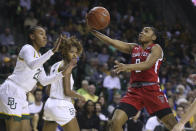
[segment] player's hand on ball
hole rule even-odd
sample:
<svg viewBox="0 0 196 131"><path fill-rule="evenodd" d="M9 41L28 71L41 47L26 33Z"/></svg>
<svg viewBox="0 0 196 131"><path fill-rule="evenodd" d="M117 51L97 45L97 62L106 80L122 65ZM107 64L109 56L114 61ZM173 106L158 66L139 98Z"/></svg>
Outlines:
<svg viewBox="0 0 196 131"><path fill-rule="evenodd" d="M58 51L60 46L62 42L62 39L64 39L62 35L60 35L57 39L54 44L54 48L52 50L54 53Z"/></svg>
<svg viewBox="0 0 196 131"><path fill-rule="evenodd" d="M120 62L116 61L115 62L116 65L114 65L114 69L115 67L114 72L118 74L119 73L123 71L130 72L131 70L128 64L118 63Z"/></svg>

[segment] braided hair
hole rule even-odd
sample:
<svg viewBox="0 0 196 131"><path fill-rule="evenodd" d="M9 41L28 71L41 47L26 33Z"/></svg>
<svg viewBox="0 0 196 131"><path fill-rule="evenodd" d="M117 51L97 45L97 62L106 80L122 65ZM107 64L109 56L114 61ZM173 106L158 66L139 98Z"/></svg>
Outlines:
<svg viewBox="0 0 196 131"><path fill-rule="evenodd" d="M163 33L158 31L158 30L153 27L151 27L151 28L156 36L156 40L154 41L155 43L160 45L163 51L165 50L165 40L163 36Z"/></svg>

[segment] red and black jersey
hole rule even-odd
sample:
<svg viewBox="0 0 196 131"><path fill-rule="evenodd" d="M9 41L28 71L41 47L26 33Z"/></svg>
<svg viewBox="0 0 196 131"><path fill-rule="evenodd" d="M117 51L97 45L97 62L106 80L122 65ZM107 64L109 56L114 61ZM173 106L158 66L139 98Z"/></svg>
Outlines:
<svg viewBox="0 0 196 131"><path fill-rule="evenodd" d="M162 54L162 58L157 60L155 64L149 69L141 71L139 70L133 71L131 72L130 83L137 82L157 82L158 84L159 80L159 76L158 78L159 71L163 58L163 52ZM131 54L131 64L138 64L138 63L146 61L147 58L151 52L152 47L156 45L157 44L151 44L145 49L144 49L140 46L138 45L133 47Z"/></svg>

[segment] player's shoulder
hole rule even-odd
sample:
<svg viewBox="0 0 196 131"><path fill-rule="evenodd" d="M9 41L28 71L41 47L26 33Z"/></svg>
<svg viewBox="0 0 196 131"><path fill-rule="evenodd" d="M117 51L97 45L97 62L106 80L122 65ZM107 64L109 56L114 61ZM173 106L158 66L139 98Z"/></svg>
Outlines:
<svg viewBox="0 0 196 131"><path fill-rule="evenodd" d="M63 61L59 61L55 63L51 66L51 69L54 69L59 68L59 67L62 62Z"/></svg>
<svg viewBox="0 0 196 131"><path fill-rule="evenodd" d="M161 50L162 50L162 47L158 44L152 44L152 47L151 48L155 50L155 49L158 50L156 49Z"/></svg>
<svg viewBox="0 0 196 131"><path fill-rule="evenodd" d="M24 44L26 45L22 46L21 50L34 50L33 46L29 44Z"/></svg>

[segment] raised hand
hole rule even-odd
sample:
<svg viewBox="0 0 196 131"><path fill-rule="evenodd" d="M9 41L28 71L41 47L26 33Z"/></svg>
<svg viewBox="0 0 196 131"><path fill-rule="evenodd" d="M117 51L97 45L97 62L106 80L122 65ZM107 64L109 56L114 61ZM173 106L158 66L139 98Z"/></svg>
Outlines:
<svg viewBox="0 0 196 131"><path fill-rule="evenodd" d="M62 42L62 39L65 39L63 37L65 36L60 35L57 39L54 44L54 48L52 50L54 53L58 51L60 46Z"/></svg>

